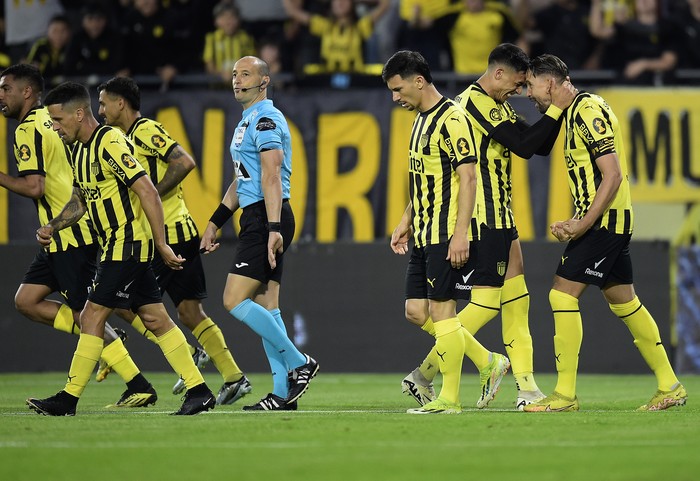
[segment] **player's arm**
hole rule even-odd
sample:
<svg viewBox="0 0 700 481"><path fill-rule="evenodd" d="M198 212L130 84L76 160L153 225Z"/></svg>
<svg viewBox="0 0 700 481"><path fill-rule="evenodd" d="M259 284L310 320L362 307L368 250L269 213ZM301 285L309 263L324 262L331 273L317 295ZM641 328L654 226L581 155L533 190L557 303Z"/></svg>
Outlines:
<svg viewBox="0 0 700 481"><path fill-rule="evenodd" d="M373 24L375 24L387 11L390 5L390 0L377 0L377 6L371 10L368 14L372 20Z"/></svg>
<svg viewBox="0 0 700 481"><path fill-rule="evenodd" d="M411 219L412 203L410 200L407 206L403 213L400 221L398 225L394 230L391 237L390 246L393 252L397 254L403 255L408 252L408 242L413 232Z"/></svg>
<svg viewBox="0 0 700 481"><path fill-rule="evenodd" d="M142 175L130 184L130 188L138 197L142 208L150 225L155 245L159 252L165 264L172 269L178 270L182 269L182 263L186 260L178 255L176 256L165 240L164 217L161 200L158 192L148 176Z"/></svg>
<svg viewBox="0 0 700 481"><path fill-rule="evenodd" d="M36 233L36 237L39 243L44 246L48 246L52 241L52 237L54 233L72 225L76 223L80 220L87 210L87 204L79 188L74 186L71 197L58 215L52 219L45 225L40 227Z"/></svg>
<svg viewBox="0 0 700 481"><path fill-rule="evenodd" d="M308 25L311 21L311 14L302 8L302 2L299 0L282 0L283 5L286 12L291 18L303 25Z"/></svg>
<svg viewBox="0 0 700 481"><path fill-rule="evenodd" d="M269 227L268 244L268 260L273 270L276 266L276 254L283 252L283 239L280 229L280 221L282 202L282 193L281 168L284 157L284 152L280 149L271 149L260 152L261 166L261 187L264 199Z"/></svg>
<svg viewBox="0 0 700 481"><path fill-rule="evenodd" d="M602 180L596 190L596 194L592 203L585 215L580 219L572 219L564 222L563 229L565 233L569 235L572 241L580 237L593 226L595 222L599 219L608 208L614 199L617 192L622 181L622 173L618 157L615 152L611 152L598 157L595 162L602 175Z"/></svg>
<svg viewBox="0 0 700 481"><path fill-rule="evenodd" d="M462 163L457 167L456 172L459 178L458 209L454 234L450 242L448 249L448 257L453 267L458 268L462 267L467 261L469 257L469 242L468 231L475 204L476 192L476 170L475 163L469 162L467 163Z"/></svg>
<svg viewBox="0 0 700 481"><path fill-rule="evenodd" d="M1 186L13 192L28 198L37 199L41 198L44 194L45 178L42 174L31 174L18 177L14 177L0 171L0 186Z"/></svg>
<svg viewBox="0 0 700 481"><path fill-rule="evenodd" d="M162 178L155 187L161 197L170 191L182 182L189 172L193 170L196 166L194 159L180 145L176 145L166 159L168 166Z"/></svg>
<svg viewBox="0 0 700 481"><path fill-rule="evenodd" d="M200 253L207 254L216 250L220 245L216 240L216 235L219 229L231 218L233 214L239 207L239 199L237 193L237 180L235 177L233 181L229 186L220 204L212 215L201 237L200 244Z"/></svg>

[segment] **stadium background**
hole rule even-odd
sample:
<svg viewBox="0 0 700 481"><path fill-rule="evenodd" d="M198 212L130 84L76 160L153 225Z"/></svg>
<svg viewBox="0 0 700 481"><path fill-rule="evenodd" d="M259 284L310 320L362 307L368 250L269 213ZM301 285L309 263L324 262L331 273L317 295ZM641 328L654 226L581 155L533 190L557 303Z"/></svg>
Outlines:
<svg viewBox="0 0 700 481"><path fill-rule="evenodd" d="M413 115L395 107L384 88L353 88L346 90L323 89L271 92L276 104L287 115L293 135L294 165L292 201L298 219L296 242L290 253L281 302L284 316L297 341L316 355L330 372L401 372L415 365L430 343L426 336L403 320L403 274L407 258L392 255L386 241L407 202L404 152ZM633 252L637 291L659 323L664 340L670 339L680 370L699 370L698 265L695 244L700 193L700 90L691 89L605 89L598 90L614 108L624 130L637 224ZM514 209L525 252L526 276L531 294L531 328L535 344L535 366L537 371L553 371L552 348L553 325L546 297L561 249L547 233L549 222L570 217L571 206L560 145L556 145L552 158L513 159ZM143 95L142 114L162 122L174 138L196 157L199 168L185 180L185 195L190 209L200 229L219 202L233 172L227 145L241 109L228 91L189 89ZM61 336L25 320L13 308L12 297L36 249L33 242L37 216L31 201L0 190L0 263L5 271L0 282L0 337L19 341L7 343L2 371L60 370L69 362L76 338ZM623 325L611 314L599 294L593 289L583 297L585 333L580 365L583 372L647 372ZM224 311L220 299L235 237L233 223L222 230L226 249L205 259L210 297L204 307L221 326L237 359L246 370L264 371L266 364L259 341ZM156 350L131 331L130 350L143 369L169 369ZM16 175L10 140L16 123L0 117L0 170ZM516 97L512 104L532 123L540 116L525 97ZM500 345L499 323L493 321L481 336L493 350ZM388 353L380 341L389 337L396 339L396 346ZM442 94L453 96L460 92L442 88ZM614 351L613 361L600 355Z"/></svg>

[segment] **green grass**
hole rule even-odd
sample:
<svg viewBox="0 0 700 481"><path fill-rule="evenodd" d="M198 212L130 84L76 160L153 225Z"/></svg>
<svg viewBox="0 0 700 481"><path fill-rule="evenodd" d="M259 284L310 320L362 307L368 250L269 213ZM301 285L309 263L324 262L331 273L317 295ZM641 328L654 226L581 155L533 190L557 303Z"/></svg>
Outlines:
<svg viewBox="0 0 700 481"><path fill-rule="evenodd" d="M404 374L320 374L300 403L300 412L243 413L240 403L194 417L174 417L167 415L180 405L179 397L169 394L174 376L161 373L147 373L161 397L155 407L131 410L104 409L118 398L123 388L114 375L102 383L91 382L81 400L76 418L53 418L32 414L24 404L25 397L50 395L61 389L65 373L0 375L0 481L34 481L87 480L105 481L216 480L324 481L345 480L471 480L564 481L653 480L694 481L700 478L700 406L693 394L700 392L700 376L682 376L691 398L687 406L657 413L634 412L656 390L653 376L580 375L578 385L581 412L523 414L512 410L516 390L510 377L488 410L467 409L460 415L411 416L404 413L414 402L400 394L399 384ZM461 397L465 406L473 406L478 390L476 375L464 374ZM269 375L252 375L254 392L243 401L256 401L270 390ZM538 375L539 386L548 393L556 382L553 375ZM218 389L220 381L211 371L205 374L212 388Z"/></svg>

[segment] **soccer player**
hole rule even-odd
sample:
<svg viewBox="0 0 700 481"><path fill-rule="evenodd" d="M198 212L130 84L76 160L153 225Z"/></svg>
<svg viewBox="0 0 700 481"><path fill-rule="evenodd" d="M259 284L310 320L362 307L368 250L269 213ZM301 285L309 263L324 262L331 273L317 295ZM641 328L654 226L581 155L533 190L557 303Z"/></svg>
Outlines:
<svg viewBox="0 0 700 481"><path fill-rule="evenodd" d="M462 280L472 265L469 239L470 223L476 199L476 155L472 128L463 111L455 102L441 95L432 82L432 76L427 63L419 52L403 50L395 53L384 66L382 77L391 91L393 100L406 109L418 111L411 132L409 148L409 182L410 202L391 238L391 248L396 254L405 255L408 251L408 240L413 234L414 244L406 273L405 288L405 309L407 320L423 326L428 316L435 339L436 364L443 376L443 385L439 396L419 408L407 410L412 414L461 413L459 393L462 364L466 345L476 345L488 358L489 353L464 329L456 315L456 300L464 295Z"/></svg>
<svg viewBox="0 0 700 481"><path fill-rule="evenodd" d="M564 122L566 134L565 152L570 190L576 211L572 219L553 223L550 227L552 233L559 241L568 243L559 263L549 297L555 324L554 346L558 376L554 392L541 401L526 406L524 411L575 411L580 408L576 394L576 376L583 329L578 300L589 284L600 288L613 313L625 323L634 338L634 343L657 378L658 390L647 403L640 407L639 411L655 411L686 404L687 393L673 371L662 343L656 322L635 294L629 245L633 229L633 214L624 145L618 119L608 104L598 95L581 91L565 114ZM527 77L527 94L541 112L546 112L552 102L551 93L554 85L568 81L568 67L556 56L545 54L532 60Z"/></svg>
<svg viewBox="0 0 700 481"><path fill-rule="evenodd" d="M224 382L217 396L217 404L232 404L252 390L251 384L233 359L221 330L203 310L201 300L207 297L205 277L199 250L199 233L184 201L182 181L196 165L192 157L168 133L159 122L140 116L140 92L136 83L130 78L116 77L99 86L99 115L103 117L106 124L121 129L136 147L136 157L144 168L154 184L163 204L166 241L176 254L187 259L182 270L173 270L164 263L159 253L155 253L152 265L162 294L167 292L177 309L178 317L192 332L222 375ZM149 335L140 319L132 314L137 330ZM177 395L185 389L184 381L180 378L172 390ZM197 351L191 347L191 353L197 357Z"/></svg>
<svg viewBox="0 0 700 481"><path fill-rule="evenodd" d="M183 378L188 390L177 415L190 415L213 408L215 399L190 356L185 337L170 318L162 302L158 284L151 266L154 250L158 249L165 264L179 271L186 259L174 254L165 241L163 212L159 195L146 173L134 156L134 147L118 129L100 125L92 114L89 93L85 87L74 82L66 82L53 89L45 100L54 129L68 146L72 144L73 194L61 212L37 230L37 239L42 245L51 246L53 235L73 225L87 212L100 242L101 258L85 306L80 314L81 334L70 368L68 379L64 389L46 399L29 398L26 404L39 413L57 416L75 414L77 404L103 349L103 335L105 320L115 308L133 309L158 339L158 344L173 369Z"/></svg>
<svg viewBox="0 0 700 481"><path fill-rule="evenodd" d="M291 136L284 116L267 97L267 87L271 81L268 65L257 57L248 56L240 59L233 65L232 84L235 99L243 106L242 119L235 130L230 148L236 176L210 220L202 237L200 248L207 254L217 249L216 234L238 208L243 208L240 225L239 241L223 296L224 305L233 317L246 324L263 339L263 345L273 374L273 391L254 405L245 406L243 410L297 410L297 401L309 387L309 383L318 371L319 365L313 358L299 351L288 337L279 309L279 294L283 268L284 253L292 241L295 227L294 216L289 202L291 169Z"/></svg>
<svg viewBox="0 0 700 481"><path fill-rule="evenodd" d="M556 87L553 93L553 104L543 118L532 126L519 119L507 98L521 93L530 59L521 49L511 44L501 44L490 52L486 72L456 98L475 128L476 150L478 158L477 177L477 199L472 225L472 235L478 246L477 263L468 280L472 285L471 302L457 315L463 326L473 335L502 310L502 334L507 356L511 362L518 392L515 408L522 410L523 406L544 397L535 381L533 373L533 348L528 324L529 294L525 283L522 252L511 207L511 151L524 158L549 151L559 133L561 112L573 101L574 89L569 83ZM491 356L481 349L467 353L480 371L481 395L476 404L480 408L485 408L495 395L505 372L503 358ZM431 385L435 370L437 355L433 349L422 364L403 380L403 391L420 401L431 397ZM430 321L422 327L430 332Z"/></svg>
<svg viewBox="0 0 700 481"><path fill-rule="evenodd" d="M11 191L34 200L40 224L46 224L68 201L72 194L72 173L69 161L70 153L58 135L52 130L48 110L40 103L44 82L38 68L27 64L18 64L5 69L0 75L0 107L5 117L20 121L15 131L14 149L18 172L18 178L0 172L0 185ZM70 228L57 233L48 248L39 250L23 279L15 296L15 305L18 311L29 319L52 327L57 330L78 335L80 331L78 316L87 299L88 291L95 273L98 251L96 236L88 217L84 215ZM157 395L152 386L140 372L114 330L107 323L104 334L105 348L102 353L102 359L110 363L128 386L114 407L141 407L156 403ZM64 303L46 298L54 291L63 295Z"/></svg>

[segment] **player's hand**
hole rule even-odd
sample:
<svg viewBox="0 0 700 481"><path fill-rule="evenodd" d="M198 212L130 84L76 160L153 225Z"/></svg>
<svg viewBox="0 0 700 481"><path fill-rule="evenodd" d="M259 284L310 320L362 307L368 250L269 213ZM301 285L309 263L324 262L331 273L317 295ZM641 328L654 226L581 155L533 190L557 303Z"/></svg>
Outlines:
<svg viewBox="0 0 700 481"><path fill-rule="evenodd" d="M171 247L166 244L165 243L162 247L158 247L159 252L164 263L170 268L174 270L182 270L183 268L182 264L187 260L180 255L175 255Z"/></svg>
<svg viewBox="0 0 700 481"><path fill-rule="evenodd" d="M469 239L465 236L459 236L453 235L448 246L448 254L445 260L450 260L452 267L458 269L464 266L467 262L469 258Z"/></svg>
<svg viewBox="0 0 700 481"><path fill-rule="evenodd" d="M217 227L213 223L209 222L204 232L201 237L200 244L200 253L204 254L208 254L214 251L220 247L220 243L216 242Z"/></svg>
<svg viewBox="0 0 700 481"><path fill-rule="evenodd" d="M575 240L579 238L584 235L588 228L585 223L580 219L573 218L563 222L562 228L564 232L568 235L570 240Z"/></svg>
<svg viewBox="0 0 700 481"><path fill-rule="evenodd" d="M270 265L272 269L276 269L276 255L283 252L283 235L279 232L269 232L268 241L268 260Z"/></svg>
<svg viewBox="0 0 700 481"><path fill-rule="evenodd" d="M408 251L408 244L409 240L412 235L412 227L400 224L394 230L391 237L390 246L393 252L400 255L405 255Z"/></svg>
<svg viewBox="0 0 700 481"><path fill-rule="evenodd" d="M550 225L550 230L553 236L557 238L561 242L568 242L570 239L569 235L565 232L563 227L564 221L557 221Z"/></svg>
<svg viewBox="0 0 700 481"><path fill-rule="evenodd" d="M627 79L634 79L638 77L647 70L647 61L644 59L640 59L638 60L632 61L627 64L624 69L624 77Z"/></svg>
<svg viewBox="0 0 700 481"><path fill-rule="evenodd" d="M562 110L564 110L570 106L579 91L573 86L568 77L560 84L554 79L550 79L550 92L552 99L552 104Z"/></svg>
<svg viewBox="0 0 700 481"><path fill-rule="evenodd" d="M45 247L49 246L52 242L52 238L54 231L53 227L49 224L42 226L36 231L36 239L41 245Z"/></svg>

